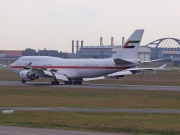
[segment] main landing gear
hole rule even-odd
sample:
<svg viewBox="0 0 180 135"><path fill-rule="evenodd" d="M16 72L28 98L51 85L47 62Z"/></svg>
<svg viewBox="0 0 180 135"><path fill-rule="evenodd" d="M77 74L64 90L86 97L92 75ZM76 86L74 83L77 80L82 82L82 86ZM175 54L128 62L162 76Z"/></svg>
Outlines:
<svg viewBox="0 0 180 135"><path fill-rule="evenodd" d="M82 83L82 81L80 80L76 80L72 83L76 85L81 85Z"/></svg>
<svg viewBox="0 0 180 135"><path fill-rule="evenodd" d="M59 85L59 81L55 80L57 81L51 81L51 84L54 85Z"/></svg>
<svg viewBox="0 0 180 135"><path fill-rule="evenodd" d="M67 85L73 85L71 84L76 85L81 85L82 83L82 81L81 80L77 80L73 81L71 80L69 81L64 81L64 84ZM59 81L51 81L51 84L54 85L59 85Z"/></svg>
<svg viewBox="0 0 180 135"><path fill-rule="evenodd" d="M64 81L64 84L68 85L69 83L70 85L73 84L73 81Z"/></svg>
<svg viewBox="0 0 180 135"><path fill-rule="evenodd" d="M52 72L51 72L53 76L53 80L51 82L52 85L59 85L59 82L56 77L54 73Z"/></svg>
<svg viewBox="0 0 180 135"><path fill-rule="evenodd" d="M71 80L69 81L65 81L64 84L67 85L73 85L71 84L76 85L81 85L82 83L82 81L81 80L77 80L73 81Z"/></svg>

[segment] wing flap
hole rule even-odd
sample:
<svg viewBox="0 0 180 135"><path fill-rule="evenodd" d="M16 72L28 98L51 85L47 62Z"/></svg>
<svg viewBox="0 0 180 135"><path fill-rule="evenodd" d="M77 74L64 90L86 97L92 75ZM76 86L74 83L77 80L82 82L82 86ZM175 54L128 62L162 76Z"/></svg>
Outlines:
<svg viewBox="0 0 180 135"><path fill-rule="evenodd" d="M105 79L105 77L103 76L99 77L89 78L83 78L83 81L87 81L98 80Z"/></svg>
<svg viewBox="0 0 180 135"><path fill-rule="evenodd" d="M122 71L116 72L108 75L108 77L112 77L119 76L129 75L133 73L132 72L124 70Z"/></svg>
<svg viewBox="0 0 180 135"><path fill-rule="evenodd" d="M54 78L55 77L56 79L65 80L63 81L68 81L68 78L66 76L57 74L56 73L43 70L44 74L50 76Z"/></svg>

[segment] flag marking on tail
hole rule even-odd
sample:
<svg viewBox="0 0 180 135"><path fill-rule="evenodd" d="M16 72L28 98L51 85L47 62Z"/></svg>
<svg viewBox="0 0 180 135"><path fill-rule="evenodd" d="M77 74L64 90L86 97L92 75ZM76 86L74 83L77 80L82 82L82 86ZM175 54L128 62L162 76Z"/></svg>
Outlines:
<svg viewBox="0 0 180 135"><path fill-rule="evenodd" d="M133 44L129 46L127 45L130 43L139 43L141 41L135 40L133 41L127 41L125 45L124 44L123 48L134 48L136 46Z"/></svg>

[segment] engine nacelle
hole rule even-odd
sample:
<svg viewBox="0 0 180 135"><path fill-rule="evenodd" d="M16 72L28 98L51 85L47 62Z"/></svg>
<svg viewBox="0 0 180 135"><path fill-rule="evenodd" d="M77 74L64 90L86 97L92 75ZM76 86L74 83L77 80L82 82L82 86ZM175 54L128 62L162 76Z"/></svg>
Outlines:
<svg viewBox="0 0 180 135"><path fill-rule="evenodd" d="M20 72L19 75L22 79L27 80L34 80L39 78L39 76L38 76L34 73L30 73L29 71L25 70L24 70Z"/></svg>

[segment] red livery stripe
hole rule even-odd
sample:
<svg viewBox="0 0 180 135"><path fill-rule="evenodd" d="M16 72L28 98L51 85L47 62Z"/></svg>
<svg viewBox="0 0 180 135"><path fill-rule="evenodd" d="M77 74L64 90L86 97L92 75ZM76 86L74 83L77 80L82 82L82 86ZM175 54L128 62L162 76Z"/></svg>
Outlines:
<svg viewBox="0 0 180 135"><path fill-rule="evenodd" d="M126 67L120 66L32 66L32 68L39 68L44 69L48 68L53 69L124 69L131 68L131 66L124 66ZM24 66L12 66L9 68L24 68Z"/></svg>

